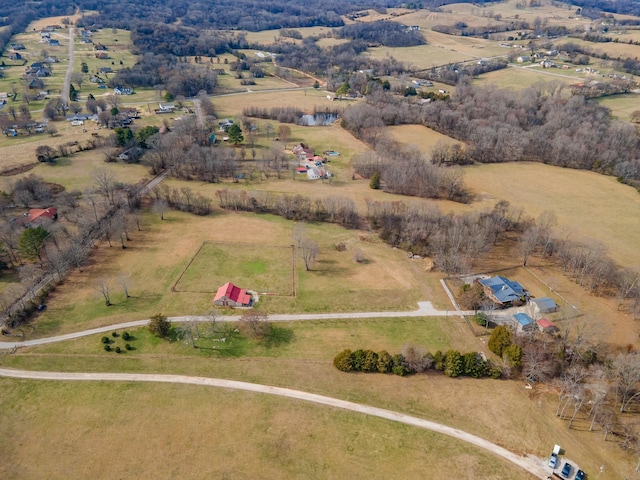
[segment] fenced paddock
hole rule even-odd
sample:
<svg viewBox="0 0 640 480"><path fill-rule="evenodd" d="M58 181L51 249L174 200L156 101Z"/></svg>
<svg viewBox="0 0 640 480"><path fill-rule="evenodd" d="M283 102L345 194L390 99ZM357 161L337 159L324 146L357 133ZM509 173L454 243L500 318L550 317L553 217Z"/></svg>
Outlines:
<svg viewBox="0 0 640 480"><path fill-rule="evenodd" d="M254 243L204 241L171 287L173 292L207 293L214 294L220 286L227 282L231 282L240 287L277 296L295 296L296 290L295 263L295 248L291 245L287 246L269 245Z"/></svg>

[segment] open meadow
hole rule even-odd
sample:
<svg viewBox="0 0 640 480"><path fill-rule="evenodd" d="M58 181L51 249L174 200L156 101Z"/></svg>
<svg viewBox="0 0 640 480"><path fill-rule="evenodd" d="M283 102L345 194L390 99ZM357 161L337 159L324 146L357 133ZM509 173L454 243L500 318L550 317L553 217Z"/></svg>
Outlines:
<svg viewBox="0 0 640 480"><path fill-rule="evenodd" d="M333 177L318 182L286 170L279 179L261 176L261 160L277 136L279 121L252 119L259 129L255 144L236 148L243 178L213 183L166 178L164 185L177 190L187 189L212 199L213 212L205 217L167 209L163 220L145 199L125 248L100 240L86 262L48 295L45 310L36 313L32 322L14 331L28 338L40 338L161 315L203 315L211 311L216 288L227 282L262 293L255 308L267 314L415 311L418 301L429 301L440 311L453 308L440 282L445 274L429 271L430 259L409 258L406 252L383 243L373 231L348 230L333 224L306 223L303 236L318 243L318 255L308 271L293 247L296 223L280 217L220 210L215 192L224 188L353 201L359 214L366 215L369 200L427 204L454 213L489 211L502 199L531 218L553 209L559 218L554 230L572 240L601 242L618 265L640 267L640 197L637 191L599 174L534 163L481 164L464 167L464 182L474 196L470 205L408 197L373 189L351 169L352 159L370 148L336 123L322 127L289 126L290 136L277 144L292 158L292 146L303 142L318 153L329 150L341 152L326 164ZM0 448L4 453L0 478L195 478L246 479L425 478L529 479L533 477L486 452L451 438L381 419L279 397L198 386L120 382L49 382L0 378ZM435 350L478 351L497 361L487 347L487 334L458 316L275 322L269 337L262 341L243 336L233 323L217 322L213 339L198 334L211 326L199 324L194 341L159 339L143 328L130 329L132 350L105 352L99 335L0 354L0 367L50 371L159 373L224 378L302 390L406 413L468 431L520 454L534 454L543 465L554 443L591 475L604 465L598 480L634 478L632 458L620 448L619 438L604 443L602 430L589 431L590 420L579 415L573 428L556 416L558 392L541 384L526 390L521 380L450 378L435 372L402 378L394 375L341 373L331 364L341 349L388 350L393 356L409 344ZM551 25L584 26L572 9L544 0L537 6L510 0L491 5L451 4L437 11L392 9L358 18L365 22L383 18L420 26L429 44L410 48L371 47L364 55L381 59L389 56L418 68L507 55L512 51L498 45L509 32L486 39L445 35L430 27L460 21L477 26L543 17ZM600 323L599 337L611 354L628 345L639 351L638 325L609 298L593 297L541 257L532 256L525 270L515 236L502 235L494 252L475 259L474 273L498 272L522 283L535 297L550 296L563 308L553 319L564 330L572 326L572 313ZM91 189L97 169L109 170L119 183L134 183L150 176L148 166L104 162L106 149L78 152L51 165L36 162L35 148L111 135L91 122L80 128L58 120L55 135L0 136L0 191L9 191L14 181L32 173L73 192ZM231 118L238 124L246 107L293 107L309 113L315 108L347 109L352 101L330 101L334 93L311 87L315 78L265 61L261 65L269 75L245 86L228 69L236 57L223 53L210 64L231 74L220 75L218 93L211 97L218 119ZM85 61L91 74L106 65L115 70L135 64L129 31L103 28L92 39L107 46L109 59L97 60L92 46L75 39L75 73ZM571 69L524 68L514 63L508 68L482 75L472 83L519 89L550 81L572 84L587 78ZM46 50L60 59L49 82L54 95L59 93L67 62L67 28L55 31L61 47L44 46L36 29L62 20L44 19L14 40L25 43L30 64ZM170 124L193 114L191 100L170 116L153 114L163 89L159 87L121 98L122 106L135 106L143 112L135 126ZM428 154L437 143L458 142L417 124L388 127L394 140ZM640 106L638 93L598 99L619 119L628 120ZM22 90L23 65L14 64L0 81L0 91ZM298 42L271 30L246 33L249 43ZM79 98L113 93L85 80ZM14 271L0 275L0 292L21 281ZM296 28L304 37L330 34L331 27ZM637 56L640 47L619 43L611 53ZM31 103L34 118L39 119L46 100ZM344 42L329 36L320 40L322 47ZM239 315L239 310L219 309L220 315ZM121 331L110 343L125 346ZM607 68L607 63L592 59L593 68ZM111 305L105 305L104 288L109 289ZM589 44L607 49L614 44Z"/></svg>
<svg viewBox="0 0 640 480"><path fill-rule="evenodd" d="M142 477L166 478L154 458L189 449L189 464L178 463L171 472L183 476L208 471L238 472L249 479L280 468L279 478L336 478L352 473L359 479L364 471L368 478L389 478L406 471L407 478L441 478L454 457L464 479L469 471L479 478L530 478L488 454L451 439L377 419L280 398L203 387L104 382L62 383L0 379L3 390L0 406L6 413L0 420L7 458L2 467L7 476L17 469L37 475L43 469L64 474L65 478L83 478L87 469L103 471L115 457L121 459L113 471L134 471ZM17 354L0 357L2 367L72 371L168 373L235 379L303 390L402 412L450 425L486 438L519 453L531 453L543 460L552 444L560 442L570 458L592 471L604 463L607 473L614 472L615 465L627 468L616 442L602 442L601 435L578 428L571 430L553 414L557 400L542 390L526 391L518 381L454 379L435 374L401 377L375 374L345 374L335 369L330 360L342 348L371 348L396 352L407 344L420 345L429 351L451 348L467 351L478 347L478 340L471 336L465 322L453 318L445 319L342 320L299 322L277 326L290 332L285 342L272 346L248 343L240 356L219 356L193 349L189 344L161 341L142 330L132 330L134 350L119 354L104 351L98 335L55 345L22 349ZM253 456L230 454L242 444ZM148 439L150 430L163 444ZM37 451L40 462L27 461ZM135 463L124 461L134 451Z"/></svg>

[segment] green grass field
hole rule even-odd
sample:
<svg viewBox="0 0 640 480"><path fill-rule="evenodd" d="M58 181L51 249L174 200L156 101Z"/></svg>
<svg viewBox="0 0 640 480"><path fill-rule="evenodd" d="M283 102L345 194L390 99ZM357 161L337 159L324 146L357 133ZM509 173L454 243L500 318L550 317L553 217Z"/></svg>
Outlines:
<svg viewBox="0 0 640 480"><path fill-rule="evenodd" d="M218 287L230 281L236 285L259 292L266 292L277 295L292 295L295 291L295 252L291 247L284 245L279 246L260 243L234 243L231 239L229 242L203 243L175 284L175 290L181 292L186 291L215 294Z"/></svg>

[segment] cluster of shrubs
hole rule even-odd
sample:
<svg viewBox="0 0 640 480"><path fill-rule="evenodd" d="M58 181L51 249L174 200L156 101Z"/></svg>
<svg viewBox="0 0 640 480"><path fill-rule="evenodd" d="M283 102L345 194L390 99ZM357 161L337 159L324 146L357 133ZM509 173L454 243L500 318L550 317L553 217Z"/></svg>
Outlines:
<svg viewBox="0 0 640 480"><path fill-rule="evenodd" d="M481 354L477 352L461 353L455 350L449 350L445 352L438 350L433 354L424 352L418 347L405 347L404 351L393 356L386 351L375 352L371 350L360 349L353 351L346 349L336 355L333 361L334 366L339 370L346 372L381 373L391 373L401 376L417 373L421 373L431 370L439 371L450 377L467 376L475 378L488 377L496 379L501 377L502 370L483 358Z"/></svg>
<svg viewBox="0 0 640 480"><path fill-rule="evenodd" d="M119 346L112 347L111 343L115 343L115 340L113 340L107 336L104 336L101 338L101 342L105 351L109 352L113 351L118 354L122 352L122 348ZM121 336L121 337L125 342L129 342L135 338L125 331ZM133 348L130 343L127 343L126 343L124 348L128 351L133 350ZM114 339L120 335L115 331L111 334Z"/></svg>

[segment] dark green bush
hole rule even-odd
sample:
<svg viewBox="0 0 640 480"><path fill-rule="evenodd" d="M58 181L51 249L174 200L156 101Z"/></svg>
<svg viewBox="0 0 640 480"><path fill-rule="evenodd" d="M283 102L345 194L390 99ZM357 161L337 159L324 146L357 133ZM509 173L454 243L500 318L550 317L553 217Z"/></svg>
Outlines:
<svg viewBox="0 0 640 480"><path fill-rule="evenodd" d="M110 343L110 339L106 336L104 336L101 338L101 342L104 344L108 344Z"/></svg>
<svg viewBox="0 0 640 480"><path fill-rule="evenodd" d="M105 344L104 346L104 350L108 352L111 351L111 346L109 344Z"/></svg>
<svg viewBox="0 0 640 480"><path fill-rule="evenodd" d="M121 353L121 349L118 345L115 349L116 354L117 353Z"/></svg>

